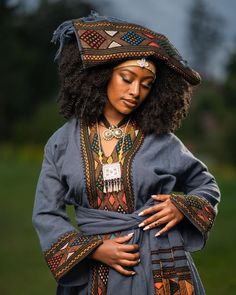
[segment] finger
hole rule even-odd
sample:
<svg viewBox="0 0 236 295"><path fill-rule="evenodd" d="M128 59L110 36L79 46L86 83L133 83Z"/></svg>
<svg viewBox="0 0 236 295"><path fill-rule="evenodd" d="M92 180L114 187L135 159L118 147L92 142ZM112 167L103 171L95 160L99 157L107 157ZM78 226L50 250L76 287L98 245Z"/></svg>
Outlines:
<svg viewBox="0 0 236 295"><path fill-rule="evenodd" d="M161 218L167 215L166 214L163 210L159 212L146 219L140 224L139 223L139 227L144 227L145 225L145 227Z"/></svg>
<svg viewBox="0 0 236 295"><path fill-rule="evenodd" d="M133 253L123 252L120 254L120 258L123 259L132 261L136 261L140 259L140 255L139 252Z"/></svg>
<svg viewBox="0 0 236 295"><path fill-rule="evenodd" d="M133 267L139 264L140 262L140 260L131 261L129 260L123 260L123 259L119 261L119 263L120 265L129 267Z"/></svg>
<svg viewBox="0 0 236 295"><path fill-rule="evenodd" d="M145 216L146 215L155 213L159 211L163 208L163 205L162 204L159 204L152 206L144 210L137 215L141 216Z"/></svg>
<svg viewBox="0 0 236 295"><path fill-rule="evenodd" d="M162 235L170 230L176 223L175 221L170 221L170 222L166 224L166 226L157 233L155 235L156 237Z"/></svg>
<svg viewBox="0 0 236 295"><path fill-rule="evenodd" d="M136 244L132 244L130 245L126 244L122 244L118 246L118 250L122 252L137 252L139 250L139 246Z"/></svg>
<svg viewBox="0 0 236 295"><path fill-rule="evenodd" d="M115 238L112 240L120 244L126 243L127 242L133 237L134 233L130 233L127 235Z"/></svg>
<svg viewBox="0 0 236 295"><path fill-rule="evenodd" d="M154 195L150 196L155 200L160 201L165 201L169 199L170 199L170 195L163 194L157 194L159 195Z"/></svg>
<svg viewBox="0 0 236 295"><path fill-rule="evenodd" d="M169 216L164 216L164 217L159 219L148 225L143 228L144 232L145 230L149 230L159 226L162 224L170 222L172 219L171 220Z"/></svg>
<svg viewBox="0 0 236 295"><path fill-rule="evenodd" d="M134 271L129 271L125 269L121 266L120 265L116 265L112 267L114 268L114 269L123 275L127 276L131 276L136 274L135 273Z"/></svg>

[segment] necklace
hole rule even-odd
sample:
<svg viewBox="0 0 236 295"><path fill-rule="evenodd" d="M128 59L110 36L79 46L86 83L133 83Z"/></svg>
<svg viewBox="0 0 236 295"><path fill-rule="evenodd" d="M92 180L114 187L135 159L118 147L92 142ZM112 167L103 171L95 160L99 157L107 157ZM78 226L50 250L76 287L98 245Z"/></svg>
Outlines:
<svg viewBox="0 0 236 295"><path fill-rule="evenodd" d="M111 125L105 117L106 116L102 116L101 119L107 129L102 132L102 135L103 139L107 140L107 141L111 140L115 137L117 139L119 139L123 137L124 136L124 132L123 131L120 127L121 126L127 121L127 118L126 117L121 120L116 127L116 125Z"/></svg>
<svg viewBox="0 0 236 295"><path fill-rule="evenodd" d="M97 133L99 145L99 153L98 151L99 160L102 166L103 178L104 185L103 186L103 192L105 193L110 192L114 192L112 191L118 192L122 190L121 166L121 164L120 164L123 154L123 149L124 143L127 127L129 123L129 119L125 127L125 131L123 132L122 139L122 144L120 150L118 154L118 162L113 163L109 164L104 164L103 161L103 154L102 150L101 141L98 124L98 122L96 122L97 128Z"/></svg>

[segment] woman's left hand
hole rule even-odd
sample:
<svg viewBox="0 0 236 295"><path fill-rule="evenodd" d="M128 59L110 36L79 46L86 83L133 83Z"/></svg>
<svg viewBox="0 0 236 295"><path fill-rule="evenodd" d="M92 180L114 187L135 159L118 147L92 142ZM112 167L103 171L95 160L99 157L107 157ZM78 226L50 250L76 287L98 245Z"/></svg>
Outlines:
<svg viewBox="0 0 236 295"><path fill-rule="evenodd" d="M168 231L169 230L181 221L184 217L184 216L180 210L171 202L170 197L172 196L163 194L161 195L154 195L151 197L155 200L160 201L160 203L142 211L142 212L139 213L139 216L151 215L151 216L143 221L140 225L138 226L143 228L143 230L147 230L152 229L162 224L167 224L154 236L158 236Z"/></svg>

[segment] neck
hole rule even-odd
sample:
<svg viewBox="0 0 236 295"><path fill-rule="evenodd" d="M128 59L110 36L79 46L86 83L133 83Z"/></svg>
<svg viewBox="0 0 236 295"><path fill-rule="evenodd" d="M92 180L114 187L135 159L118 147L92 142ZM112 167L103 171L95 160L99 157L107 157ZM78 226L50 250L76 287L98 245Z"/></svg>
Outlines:
<svg viewBox="0 0 236 295"><path fill-rule="evenodd" d="M109 111L109 112L105 109L103 114L107 120L110 124L111 125L115 125L116 127L123 118L124 120L125 115L124 115L120 113Z"/></svg>

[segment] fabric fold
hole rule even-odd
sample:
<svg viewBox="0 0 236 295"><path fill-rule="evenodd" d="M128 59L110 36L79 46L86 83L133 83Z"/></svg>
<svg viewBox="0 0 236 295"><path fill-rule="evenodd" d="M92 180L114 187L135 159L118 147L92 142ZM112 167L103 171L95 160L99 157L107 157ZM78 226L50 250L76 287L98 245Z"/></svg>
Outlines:
<svg viewBox="0 0 236 295"><path fill-rule="evenodd" d="M177 229L172 229L166 234L155 238L155 234L158 229L148 231L144 231L137 225L144 220L144 217L138 216L138 213L150 206L154 205L153 199L149 199L142 208L130 214L120 214L120 213L87 208L81 207L77 207L76 214L76 219L81 232L85 235L105 234L118 231L123 235L133 232L134 234L129 243L139 245L140 258L141 262L134 267L135 275L131 277L126 277L114 270L110 268L107 295L116 294L119 289L119 294L148 295L155 294L153 276L153 272L157 272L161 270L161 272L166 274L158 286L158 288L162 288L164 283L169 288L171 288L170 280L177 283L183 279L182 271L186 272L189 280L189 285L192 285L190 272L186 255L184 250L182 237ZM156 264L152 262L151 252L152 253L162 254L161 260ZM178 286L183 294L193 294L189 291L188 293L186 285ZM175 259L179 261L177 269L182 270L181 274L175 271L174 264ZM172 249L182 249L181 253ZM148 281L148 284L143 283Z"/></svg>

